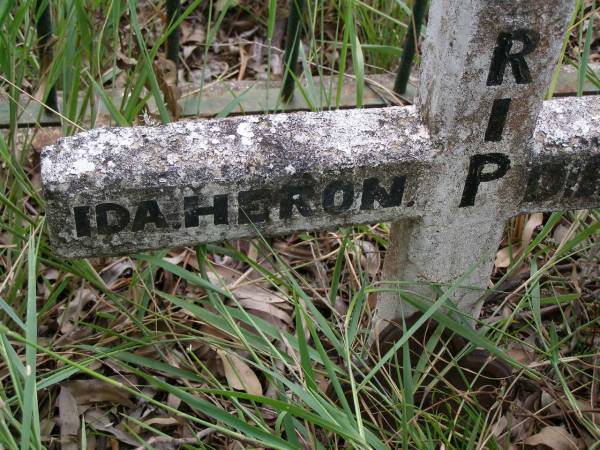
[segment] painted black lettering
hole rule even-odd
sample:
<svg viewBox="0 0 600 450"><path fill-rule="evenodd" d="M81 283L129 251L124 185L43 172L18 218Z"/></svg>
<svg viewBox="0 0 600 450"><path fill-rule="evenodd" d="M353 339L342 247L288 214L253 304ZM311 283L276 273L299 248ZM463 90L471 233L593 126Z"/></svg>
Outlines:
<svg viewBox="0 0 600 450"><path fill-rule="evenodd" d="M334 214L346 211L351 207L354 199L354 187L352 182L347 182L340 180L336 180L329 183L325 188L322 195L322 202L323 208L327 213ZM341 203L336 206L336 194L341 193Z"/></svg>
<svg viewBox="0 0 600 450"><path fill-rule="evenodd" d="M540 38L538 33L532 30L524 29L520 29L512 32L504 32L499 34L494 52L487 81L488 86L502 85L507 65L509 62L517 84L527 84L532 82L532 78L530 70L524 57L530 54L537 48ZM522 42L522 49L516 53L511 53L515 41Z"/></svg>
<svg viewBox="0 0 600 450"><path fill-rule="evenodd" d="M504 99L498 99L494 100L488 125L485 136L485 141L497 142L502 140L502 137L511 103L511 98L506 98Z"/></svg>
<svg viewBox="0 0 600 450"><path fill-rule="evenodd" d="M91 232L90 219L89 215L90 213L90 206L78 206L73 208L77 237L87 237L91 236Z"/></svg>
<svg viewBox="0 0 600 450"><path fill-rule="evenodd" d="M583 198L593 196L598 187L598 182L599 178L598 165L600 162L600 157L591 160L583 167L577 162L571 161L565 157L557 156L551 160L535 166L530 170L529 176L524 198L524 202L539 202L549 200L556 197L565 198Z"/></svg>
<svg viewBox="0 0 600 450"><path fill-rule="evenodd" d="M101 235L113 234L123 230L128 226L130 219L129 211L124 207L115 203L103 203L96 206L95 211L98 234Z"/></svg>
<svg viewBox="0 0 600 450"><path fill-rule="evenodd" d="M281 192L280 209L279 215L280 219L288 219L292 218L293 210L294 206L303 217L308 217L312 216L314 212L311 207L310 202L314 195L314 189L310 186L291 186L289 187L284 187Z"/></svg>
<svg viewBox="0 0 600 450"><path fill-rule="evenodd" d="M564 162L560 161L552 161L552 162L534 166L531 170L528 179L524 200L526 202L542 201L552 197L558 194L564 186L565 180Z"/></svg>
<svg viewBox="0 0 600 450"><path fill-rule="evenodd" d="M199 206L200 201L199 196L190 196L184 197L184 213L185 227L187 228L199 226L199 217L213 215L213 223L216 225L226 225L229 223L228 218L228 194L223 194L213 196L213 206Z"/></svg>
<svg viewBox="0 0 600 450"><path fill-rule="evenodd" d="M132 232L143 231L147 224L153 224L157 229L166 228L168 225L164 217L156 200L147 200L139 203L133 222L132 228Z"/></svg>
<svg viewBox="0 0 600 450"><path fill-rule="evenodd" d="M483 182L489 182L504 177L510 168L510 160L506 155L499 153L491 153L487 154L475 155L470 158L470 162L467 179L466 179L461 201L460 207L474 206L479 186ZM487 165L495 165L495 170L483 172Z"/></svg>
<svg viewBox="0 0 600 450"><path fill-rule="evenodd" d="M371 210L375 208L374 204L376 200L381 208L397 207L401 205L403 197L406 178L405 176L393 177L389 193L380 184L380 180L376 177L365 179L363 183L363 190L360 209L363 210Z"/></svg>
<svg viewBox="0 0 600 450"><path fill-rule="evenodd" d="M574 194L574 198L583 198L592 197L596 195L600 196L600 155L593 155L583 170L582 176L577 189Z"/></svg>
<svg viewBox="0 0 600 450"><path fill-rule="evenodd" d="M263 223L269 221L269 208L271 193L268 189L259 189L255 190L238 192L238 224Z"/></svg>

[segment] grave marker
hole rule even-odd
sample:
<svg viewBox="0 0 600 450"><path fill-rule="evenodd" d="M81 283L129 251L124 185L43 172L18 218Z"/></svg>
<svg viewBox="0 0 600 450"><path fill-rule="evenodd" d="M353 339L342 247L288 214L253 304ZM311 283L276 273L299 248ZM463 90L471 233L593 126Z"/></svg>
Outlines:
<svg viewBox="0 0 600 450"><path fill-rule="evenodd" d="M477 262L481 263L465 284L485 288L506 218L521 212L600 206L600 97L573 98L543 102L573 4L559 0L540 2L523 1L437 0L432 2L418 106L258 116L176 123L167 126L97 129L62 140L42 153L42 173L50 236L55 253L67 257L111 255L260 235L268 236L354 224L395 221L383 279L421 280L440 283L452 282ZM399 298L386 293L378 304L378 317L389 319L401 314ZM455 299L464 310L477 316L479 292L463 291Z"/></svg>
<svg viewBox="0 0 600 450"><path fill-rule="evenodd" d="M458 182L441 185L431 194L440 200L449 199L448 207L438 216L428 215L417 221L395 224L392 228L390 249L384 268L384 280L418 280L450 283L476 265L475 269L464 281L465 286L485 288L493 266L494 257L503 232L502 224L515 213L515 206L522 201L527 178L528 164L540 165L531 154L532 140L539 112L559 56L568 21L572 14L575 2L560 0L534 2L523 0L501 0L492 2L485 0L438 0L431 3L427 37L424 46L418 105L433 140L448 158L448 171L462 175L467 181L464 186ZM477 317L480 309L481 290L465 290L454 298L461 309ZM378 304L378 317L398 317L404 305L393 293L386 293ZM415 289L426 295L429 288L423 285ZM560 207L567 209L577 206L565 201ZM532 185L540 182L532 174ZM572 121L584 119L573 115ZM598 128L589 122L590 129Z"/></svg>

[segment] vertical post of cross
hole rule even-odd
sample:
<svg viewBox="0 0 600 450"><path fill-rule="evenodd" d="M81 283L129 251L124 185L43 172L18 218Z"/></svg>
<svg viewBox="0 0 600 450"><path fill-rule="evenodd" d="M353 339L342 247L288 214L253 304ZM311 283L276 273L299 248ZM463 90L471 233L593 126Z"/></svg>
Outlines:
<svg viewBox="0 0 600 450"><path fill-rule="evenodd" d="M384 280L417 280L423 283L414 288L418 294L432 296L429 283L452 283L474 267L454 299L460 309L475 319L482 309L479 300L488 283L496 251L502 236L504 224L513 206L521 200L524 192L526 166L535 124L558 57L574 1L548 0L539 3L525 0L433 0L430 9L427 38L425 42L418 102L422 119L439 151L451 155L429 202L437 212L417 220L392 224L390 245L384 267ZM376 317L378 323L414 312L396 293L385 293L380 296Z"/></svg>

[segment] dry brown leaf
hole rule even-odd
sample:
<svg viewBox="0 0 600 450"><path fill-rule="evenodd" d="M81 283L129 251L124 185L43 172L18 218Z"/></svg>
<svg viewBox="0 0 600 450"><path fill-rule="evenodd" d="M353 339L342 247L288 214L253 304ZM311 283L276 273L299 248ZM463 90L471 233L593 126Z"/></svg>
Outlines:
<svg viewBox="0 0 600 450"><path fill-rule="evenodd" d="M550 394L547 390L543 390L540 397L541 407L547 414L556 415L560 415L562 412L560 405L555 397L556 394Z"/></svg>
<svg viewBox="0 0 600 450"><path fill-rule="evenodd" d="M506 247L499 250L496 255L495 264L495 268L507 268L510 264L511 258L510 256L512 251L513 259L515 255L515 251L508 247Z"/></svg>
<svg viewBox="0 0 600 450"><path fill-rule="evenodd" d="M186 249L183 251L175 254L171 254L171 256L163 258L164 260L165 261L175 265L179 265L182 262L188 257L188 253Z"/></svg>
<svg viewBox="0 0 600 450"><path fill-rule="evenodd" d="M279 308L291 309L292 307L285 298L276 292L254 285L247 285L232 289L237 299L253 299L264 303L277 304Z"/></svg>
<svg viewBox="0 0 600 450"><path fill-rule="evenodd" d="M77 322L81 319L83 310L88 302L95 300L96 296L94 292L85 288L81 288L76 291L75 295L60 314L58 318L58 321L60 325L60 331L64 334L70 334L75 328Z"/></svg>
<svg viewBox="0 0 600 450"><path fill-rule="evenodd" d="M154 67L159 87L164 97L164 99L174 119L178 119L182 111L181 107L178 103L178 101L181 96L181 91L177 85L177 68L175 62L172 61L165 58L159 57L154 63Z"/></svg>
<svg viewBox="0 0 600 450"><path fill-rule="evenodd" d="M182 56L184 60L188 60L192 54L193 54L196 49L201 48L197 45L183 45L181 46Z"/></svg>
<svg viewBox="0 0 600 450"><path fill-rule="evenodd" d="M43 440L48 440L52 438L50 437L53 433L55 426L59 424L59 417L45 417L40 419L40 433Z"/></svg>
<svg viewBox="0 0 600 450"><path fill-rule="evenodd" d="M253 395L262 396L263 393L262 386L256 375L250 367L237 355L233 353L227 353L221 350L217 351L217 352L223 363L225 374L225 376L230 387L237 390L242 390Z"/></svg>
<svg viewBox="0 0 600 450"><path fill-rule="evenodd" d="M540 226L543 222L543 213L533 213L530 217L524 227L522 236L521 241L521 247L524 248L528 246L531 242L535 229Z"/></svg>
<svg viewBox="0 0 600 450"><path fill-rule="evenodd" d="M205 35L204 32L204 28L200 27L194 27L191 33L183 38L182 42L180 43L185 44L187 44L191 42L195 44L202 45L204 42Z"/></svg>
<svg viewBox="0 0 600 450"><path fill-rule="evenodd" d="M527 446L533 447L539 450L545 450L549 449L554 450L579 450L578 439L571 435L564 426L549 426L544 428L538 433L526 439L523 443Z"/></svg>
<svg viewBox="0 0 600 450"><path fill-rule="evenodd" d="M216 286L229 286L235 283L242 275L242 273L232 268L226 266L220 265L210 265L210 269L207 274L210 282Z"/></svg>
<svg viewBox="0 0 600 450"><path fill-rule="evenodd" d="M212 284L216 286L224 286L231 290L242 306L246 308L264 312L270 314L286 323L291 323L291 317L285 311L293 308L285 298L276 292L259 285L253 284L243 285L236 287L231 287L243 277L241 273L228 267L215 265L212 272L208 272L208 277ZM276 309L269 305L277 305Z"/></svg>
<svg viewBox="0 0 600 450"><path fill-rule="evenodd" d="M246 51L243 46L239 46L239 50L240 68L237 77L238 81L244 80L249 59L248 53Z"/></svg>
<svg viewBox="0 0 600 450"><path fill-rule="evenodd" d="M511 414L509 422L513 424L509 430L510 432L510 438L512 442L521 442L528 437L531 436L534 430L535 422L532 417L522 418L518 418ZM522 449L522 445L518 448Z"/></svg>
<svg viewBox="0 0 600 450"><path fill-rule="evenodd" d="M192 23L185 21L180 24L181 36L181 44L186 44L190 42L198 44L204 44L206 36L204 26L200 23L196 22Z"/></svg>
<svg viewBox="0 0 600 450"><path fill-rule="evenodd" d="M379 250L372 242L365 240L361 240L356 242L361 250L362 254L360 259L361 265L366 272L374 278L378 273L381 265L381 255Z"/></svg>
<svg viewBox="0 0 600 450"><path fill-rule="evenodd" d="M181 398L171 393L169 393L167 397L167 405L171 408L178 409L182 402Z"/></svg>
<svg viewBox="0 0 600 450"><path fill-rule="evenodd" d="M246 447L239 441L235 440L228 445L227 450L246 450Z"/></svg>
<svg viewBox="0 0 600 450"><path fill-rule="evenodd" d="M504 415L502 415L491 428L491 433L497 438L501 436L505 431L508 425L508 418Z"/></svg>
<svg viewBox="0 0 600 450"><path fill-rule="evenodd" d="M111 434L121 442L131 445L136 446L141 443L130 434L114 426L112 422L105 411L98 409L91 409L85 412L85 417L86 423L91 427L97 430L107 432Z"/></svg>
<svg viewBox="0 0 600 450"><path fill-rule="evenodd" d="M517 342L512 342L509 346L507 353L515 360L523 364L528 364L534 361L535 356L534 352Z"/></svg>
<svg viewBox="0 0 600 450"><path fill-rule="evenodd" d="M261 77L266 72L266 67L263 61L264 59L264 54L263 49L266 47L264 43L264 39L259 36L255 36L254 40L250 48L249 62L249 66L255 73L257 78Z"/></svg>
<svg viewBox="0 0 600 450"><path fill-rule="evenodd" d="M203 335L207 335L226 340L230 339L231 335L225 332L220 329L215 327L210 324L203 324L200 326L200 330ZM188 312L187 314L191 317L195 317L193 314Z"/></svg>
<svg viewBox="0 0 600 450"><path fill-rule="evenodd" d="M258 310L253 310L253 315L254 315L264 320L272 325L282 332L284 332L290 328L286 323L272 315ZM241 327L252 333L256 333L256 329L252 326L247 324L241 324Z"/></svg>
<svg viewBox="0 0 600 450"><path fill-rule="evenodd" d="M553 236L552 237L554 241L558 243L562 242L567 239L568 235L570 231L570 228L563 224L558 224L555 228L553 232Z"/></svg>
<svg viewBox="0 0 600 450"><path fill-rule="evenodd" d="M63 135L62 128L46 127L38 129L33 139L31 144L33 148L36 152L40 152L44 147L55 144L58 139Z"/></svg>
<svg viewBox="0 0 600 450"><path fill-rule="evenodd" d="M61 386L60 392L57 400L58 404L60 425L60 432L61 448L65 450L77 450L79 447L79 442L78 435L80 427L79 413L76 399L74 397L70 389L66 386Z"/></svg>
<svg viewBox="0 0 600 450"><path fill-rule="evenodd" d="M283 74L283 58L281 52L273 51L271 55L271 60L270 58L271 66L271 72L275 79L279 79Z"/></svg>
<svg viewBox="0 0 600 450"><path fill-rule="evenodd" d="M174 417L155 417L144 421L145 425L156 425L169 426L176 425L182 422L181 419L178 419Z"/></svg>
<svg viewBox="0 0 600 450"><path fill-rule="evenodd" d="M92 403L105 402L109 402L130 407L134 406L133 402L129 399L129 394L125 391L116 386L112 385L100 380L93 379L91 380L78 380L70 381L64 384L70 389L73 396L76 399L78 407Z"/></svg>
<svg viewBox="0 0 600 450"><path fill-rule="evenodd" d="M580 400L576 400L577 403L584 416L585 416L593 423L597 426L600 425L600 412L597 412L598 410L592 406L589 400L588 401Z"/></svg>
<svg viewBox="0 0 600 450"><path fill-rule="evenodd" d="M129 270L135 270L135 265L130 258L123 258L111 264L105 268L101 271L100 275L103 280L108 288L112 290L115 289L117 281L120 279L123 274Z"/></svg>
<svg viewBox="0 0 600 450"><path fill-rule="evenodd" d="M134 58L126 55L119 49L117 49L116 52L117 59L126 65L131 66L133 66L137 65L138 61Z"/></svg>
<svg viewBox="0 0 600 450"><path fill-rule="evenodd" d="M262 301L258 299L248 298L243 298L239 300L240 305L244 307L245 309L259 311L266 313L275 317L285 322L290 326L292 325L292 319L290 315L284 311L273 305Z"/></svg>
<svg viewBox="0 0 600 450"><path fill-rule="evenodd" d="M499 250L496 255L495 266L497 268L506 268L510 265L512 252L512 259L513 259L519 256L525 248L527 248L531 242L535 229L543 223L543 213L536 213L531 215L524 226L521 236L521 241L518 246L510 247L506 247Z"/></svg>
<svg viewBox="0 0 600 450"><path fill-rule="evenodd" d="M348 305L341 297L337 296L336 297L334 305L334 308L338 314L342 316L346 314L348 310Z"/></svg>

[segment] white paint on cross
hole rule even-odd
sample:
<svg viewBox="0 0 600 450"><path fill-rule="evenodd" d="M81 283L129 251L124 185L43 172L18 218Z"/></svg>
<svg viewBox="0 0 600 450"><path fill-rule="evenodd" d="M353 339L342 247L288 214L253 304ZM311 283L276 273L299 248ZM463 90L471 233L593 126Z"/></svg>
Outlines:
<svg viewBox="0 0 600 450"><path fill-rule="evenodd" d="M520 212L600 206L600 97L543 101L573 5L562 0L535 2L520 0L434 0L431 6L418 107L391 108L259 116L176 123L164 126L102 129L82 133L43 150L42 173L51 241L56 252L67 257L110 255L261 235L267 236L353 224L394 221L383 279L451 283L472 267L476 267L464 284L485 288L505 220ZM383 294L376 313L379 319L391 319L406 311L395 294ZM456 301L469 315L478 316L480 292L465 290L457 293Z"/></svg>

